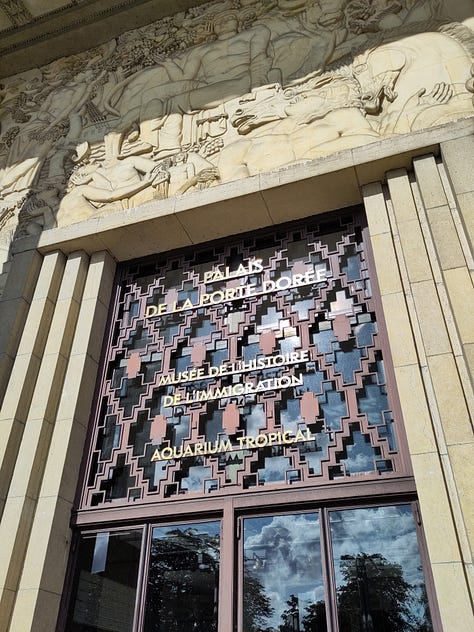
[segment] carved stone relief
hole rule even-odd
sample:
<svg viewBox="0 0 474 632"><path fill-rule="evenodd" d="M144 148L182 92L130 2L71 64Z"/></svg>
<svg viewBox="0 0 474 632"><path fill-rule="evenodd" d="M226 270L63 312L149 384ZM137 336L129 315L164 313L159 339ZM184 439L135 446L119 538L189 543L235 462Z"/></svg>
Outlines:
<svg viewBox="0 0 474 632"><path fill-rule="evenodd" d="M408 133L472 114L474 33L465 25L449 21L449 2L429 0L219 0L129 32L93 51L61 59L47 66L7 79L0 88L0 246L6 253L10 237L68 224L155 200L274 169L301 160L312 159L394 135Z"/></svg>

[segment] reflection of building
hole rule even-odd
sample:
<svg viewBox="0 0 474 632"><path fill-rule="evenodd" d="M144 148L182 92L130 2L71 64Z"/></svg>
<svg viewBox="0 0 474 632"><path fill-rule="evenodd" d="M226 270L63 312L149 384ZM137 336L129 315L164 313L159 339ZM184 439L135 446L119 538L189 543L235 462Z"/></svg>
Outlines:
<svg viewBox="0 0 474 632"><path fill-rule="evenodd" d="M474 17L468 2L329 2L228 0L210 3L125 33L87 53L96 40L82 42L84 52L3 81L0 94L0 239L2 255L0 321L1 470L0 631L11 632L62 630L217 630L428 630L430 609L434 630L467 630L472 626L471 589L473 522L471 497L473 326L473 85Z"/></svg>

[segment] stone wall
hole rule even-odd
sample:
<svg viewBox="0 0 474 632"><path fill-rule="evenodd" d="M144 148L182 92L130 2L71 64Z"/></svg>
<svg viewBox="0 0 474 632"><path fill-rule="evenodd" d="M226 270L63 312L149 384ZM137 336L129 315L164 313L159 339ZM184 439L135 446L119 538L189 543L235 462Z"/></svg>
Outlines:
<svg viewBox="0 0 474 632"><path fill-rule="evenodd" d="M224 0L197 7L129 32L97 48L9 78L1 88L0 173L0 264L8 262L11 239L134 207L152 200L162 200L367 144L443 124L472 114L474 33L467 24L456 21L456 2L397 0L329 0L321 3L310 0Z"/></svg>

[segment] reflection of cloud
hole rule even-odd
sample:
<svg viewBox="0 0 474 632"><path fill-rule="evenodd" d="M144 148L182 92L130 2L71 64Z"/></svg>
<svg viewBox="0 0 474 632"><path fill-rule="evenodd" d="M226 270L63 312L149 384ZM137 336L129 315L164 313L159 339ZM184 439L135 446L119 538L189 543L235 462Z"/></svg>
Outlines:
<svg viewBox="0 0 474 632"><path fill-rule="evenodd" d="M251 413L248 415L246 415L246 434L249 435L254 436L258 435L260 431L266 428L266 417L263 405L256 404L251 407Z"/></svg>
<svg viewBox="0 0 474 632"><path fill-rule="evenodd" d="M347 450L348 456L348 460L341 459L341 463L342 462L346 463L346 467L347 471L351 473L362 472L370 472L374 470L373 454L369 455L360 453L358 453L354 456L351 454L354 450L354 446L348 446Z"/></svg>
<svg viewBox="0 0 474 632"><path fill-rule="evenodd" d="M244 551L247 567L251 573L258 577L275 611L270 624L277 627L281 621L281 614L288 607L287 602L292 594L299 599L300 617L304 616L304 609L312 603L324 599L319 538L319 523L317 514L300 514L261 518L246 519L244 525ZM259 564L253 563L254 555L258 556Z"/></svg>
<svg viewBox="0 0 474 632"><path fill-rule="evenodd" d="M289 457L271 457L269 458L265 458L265 464L264 468L258 470L260 480L264 480L266 482L273 482L285 480L285 476L286 470L290 468L291 464Z"/></svg>
<svg viewBox="0 0 474 632"><path fill-rule="evenodd" d="M375 454L374 449L360 432L354 431L353 434L353 444L346 447L347 459L341 459L341 463L345 464L348 473L373 472L374 468L374 458Z"/></svg>
<svg viewBox="0 0 474 632"><path fill-rule="evenodd" d="M203 492L203 481L211 476L211 468L202 466L189 467L188 476L182 479L181 488L189 491L190 492Z"/></svg>
<svg viewBox="0 0 474 632"><path fill-rule="evenodd" d="M412 511L409 505L393 506L351 510L331 512L331 528L337 584L342 580L338 560L344 555L356 555L360 553L365 553L369 555L380 554L390 562L402 565L404 580L411 584L419 584L421 563Z"/></svg>

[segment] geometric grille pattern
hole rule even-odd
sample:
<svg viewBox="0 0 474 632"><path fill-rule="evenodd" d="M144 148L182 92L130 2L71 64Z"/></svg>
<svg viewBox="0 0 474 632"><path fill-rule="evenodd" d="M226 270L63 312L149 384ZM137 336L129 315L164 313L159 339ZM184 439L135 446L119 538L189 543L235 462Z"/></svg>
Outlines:
<svg viewBox="0 0 474 632"><path fill-rule="evenodd" d="M403 475L395 421L389 405L382 348L364 250L362 217L354 210L337 217L315 217L304 223L213 245L128 264L121 269L112 316L93 431L87 477L80 508L155 502L184 495L198 496L246 492L254 489L339 483L357 478L376 479Z"/></svg>

